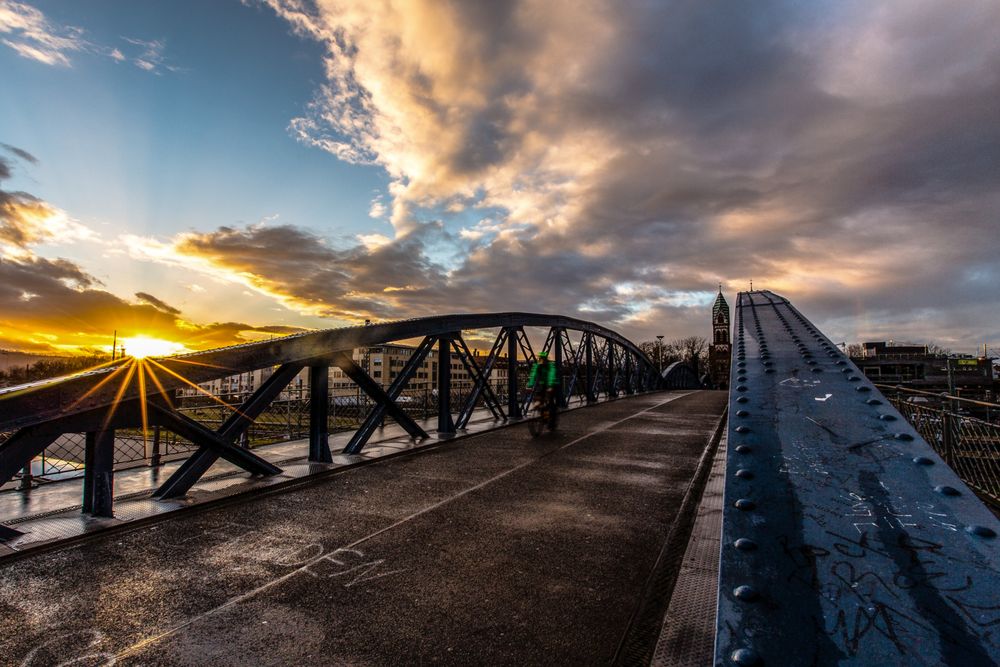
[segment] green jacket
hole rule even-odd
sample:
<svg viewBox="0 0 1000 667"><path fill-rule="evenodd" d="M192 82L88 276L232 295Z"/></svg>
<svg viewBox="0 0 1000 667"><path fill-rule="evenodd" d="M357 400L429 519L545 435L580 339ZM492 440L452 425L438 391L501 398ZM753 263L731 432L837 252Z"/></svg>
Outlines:
<svg viewBox="0 0 1000 667"><path fill-rule="evenodd" d="M555 363L547 362L544 365L536 362L532 367L530 373L527 386L530 388L535 387L536 379L541 387L555 387L558 383Z"/></svg>

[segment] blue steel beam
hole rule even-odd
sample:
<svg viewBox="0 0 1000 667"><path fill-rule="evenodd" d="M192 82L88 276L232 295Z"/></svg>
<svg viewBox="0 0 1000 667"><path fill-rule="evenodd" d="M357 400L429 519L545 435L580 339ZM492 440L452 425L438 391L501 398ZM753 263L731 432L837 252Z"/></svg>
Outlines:
<svg viewBox="0 0 1000 667"><path fill-rule="evenodd" d="M770 292L741 293L736 304L736 342L733 359L715 661L717 665L996 665L1000 659L1000 523L923 439L877 391L859 369L785 299Z"/></svg>

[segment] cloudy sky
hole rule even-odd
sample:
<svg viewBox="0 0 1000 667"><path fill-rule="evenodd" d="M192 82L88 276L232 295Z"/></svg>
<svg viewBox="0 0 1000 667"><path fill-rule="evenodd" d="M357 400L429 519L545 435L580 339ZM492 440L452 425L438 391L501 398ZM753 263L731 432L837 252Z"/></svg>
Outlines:
<svg viewBox="0 0 1000 667"><path fill-rule="evenodd" d="M446 312L520 310L569 314L604 323L637 340L709 333L708 311L719 282L730 299L750 282L788 296L835 340L930 340L968 352L984 342L1000 348L1000 4L993 0L782 1L458 0L177 0L0 1L0 348L51 350L110 344L111 331L169 339L193 349L306 328Z"/></svg>

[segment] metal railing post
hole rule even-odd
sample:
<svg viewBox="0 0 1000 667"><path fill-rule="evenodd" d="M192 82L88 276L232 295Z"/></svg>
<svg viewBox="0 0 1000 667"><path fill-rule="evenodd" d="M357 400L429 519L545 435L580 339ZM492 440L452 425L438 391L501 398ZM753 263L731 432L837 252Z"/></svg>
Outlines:
<svg viewBox="0 0 1000 667"><path fill-rule="evenodd" d="M161 427L157 424L153 429L153 437L150 461L150 465L153 467L157 467L161 465Z"/></svg>
<svg viewBox="0 0 1000 667"><path fill-rule="evenodd" d="M31 463L30 461L23 467L18 490L24 491L29 490L33 487L32 486L33 479L31 467Z"/></svg>

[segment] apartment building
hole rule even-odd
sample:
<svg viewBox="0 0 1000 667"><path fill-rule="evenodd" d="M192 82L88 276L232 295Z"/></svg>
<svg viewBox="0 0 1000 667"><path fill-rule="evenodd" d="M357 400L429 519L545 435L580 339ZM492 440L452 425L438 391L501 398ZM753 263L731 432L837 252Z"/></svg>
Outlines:
<svg viewBox="0 0 1000 667"><path fill-rule="evenodd" d="M352 359L382 387L387 389L403 369L416 348L412 346L399 344L385 344L377 346L353 349ZM190 388L182 389L182 396L193 396L204 393L225 397L242 395L253 392L273 373L274 368L266 368L209 381L199 385L201 391ZM435 390L437 386L438 357L436 348L428 354L407 385L406 389L424 389ZM329 373L329 385L332 396L356 394L358 386L339 368L331 365ZM278 400L294 399L304 396L308 389L308 369L304 369L292 381ZM453 384L471 382L472 378L458 355L451 352L451 376ZM496 383L506 382L507 377L506 356L497 359L491 373L491 382ZM487 355L474 348L473 355L481 371L486 363Z"/></svg>

